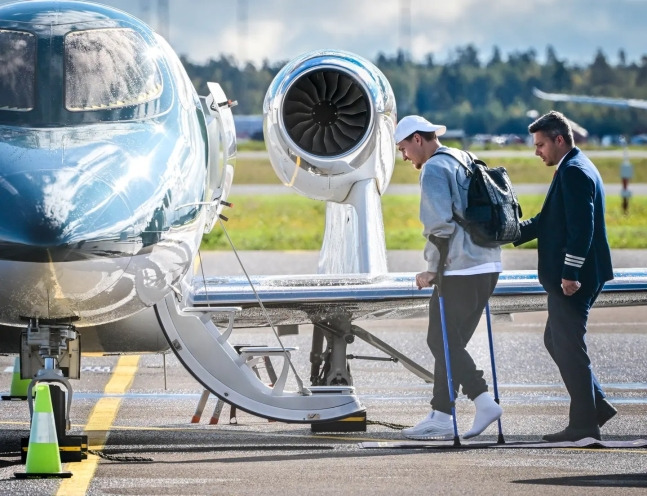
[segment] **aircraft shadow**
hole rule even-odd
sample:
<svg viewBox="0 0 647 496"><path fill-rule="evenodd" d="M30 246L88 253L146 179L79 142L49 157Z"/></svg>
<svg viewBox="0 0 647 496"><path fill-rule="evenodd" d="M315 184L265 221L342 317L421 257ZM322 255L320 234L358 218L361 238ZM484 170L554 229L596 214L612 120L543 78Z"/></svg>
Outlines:
<svg viewBox="0 0 647 496"><path fill-rule="evenodd" d="M609 474L547 478L536 479L518 480L512 482L518 484L549 485L583 487L616 487L639 488L647 488L647 473L637 473L633 474Z"/></svg>

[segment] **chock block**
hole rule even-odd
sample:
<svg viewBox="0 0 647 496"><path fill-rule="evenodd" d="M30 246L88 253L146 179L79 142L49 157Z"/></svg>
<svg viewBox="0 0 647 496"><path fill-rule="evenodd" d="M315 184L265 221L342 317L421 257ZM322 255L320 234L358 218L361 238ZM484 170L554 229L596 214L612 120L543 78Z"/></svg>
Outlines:
<svg viewBox="0 0 647 496"><path fill-rule="evenodd" d="M316 423L311 424L311 432L317 433L326 432L365 432L367 424L366 412L361 412L335 421Z"/></svg>
<svg viewBox="0 0 647 496"><path fill-rule="evenodd" d="M4 401L16 401L20 400L25 401L27 400L27 396L7 395L2 395L1 398Z"/></svg>
<svg viewBox="0 0 647 496"><path fill-rule="evenodd" d="M87 459L88 449L88 439L87 435L67 435L58 440L61 463L74 462L78 462ZM29 437L23 437L21 440L21 463L26 463L29 441Z"/></svg>

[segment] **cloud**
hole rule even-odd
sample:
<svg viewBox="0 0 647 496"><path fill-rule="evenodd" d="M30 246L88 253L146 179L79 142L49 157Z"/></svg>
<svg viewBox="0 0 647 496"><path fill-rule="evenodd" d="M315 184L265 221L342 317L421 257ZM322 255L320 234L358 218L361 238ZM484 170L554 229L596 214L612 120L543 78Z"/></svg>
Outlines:
<svg viewBox="0 0 647 496"><path fill-rule="evenodd" d="M599 48L612 60L622 48L630 61L640 61L646 50L643 33L647 10L647 0L497 0L493 2L478 0L446 0L442 2L423 0L329 0L323 1L281 0L170 0L170 43L178 52L199 63L225 55L250 60L259 66L265 59L273 63L284 61L310 50L332 48L347 50L372 60L380 53L394 56L400 48L409 48L414 60L421 60L431 52L437 61L443 61L458 47L473 44L483 59L488 59L494 46L498 46L503 54L534 49L541 58L550 44L560 58L578 64L590 63ZM101 0L105 3L142 17L149 13L147 21L154 25L157 0Z"/></svg>

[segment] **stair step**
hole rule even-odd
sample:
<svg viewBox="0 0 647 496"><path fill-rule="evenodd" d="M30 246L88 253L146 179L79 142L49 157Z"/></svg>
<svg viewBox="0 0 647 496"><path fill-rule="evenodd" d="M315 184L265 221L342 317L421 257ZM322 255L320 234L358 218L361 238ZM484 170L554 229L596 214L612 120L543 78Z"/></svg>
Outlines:
<svg viewBox="0 0 647 496"><path fill-rule="evenodd" d="M287 352L298 350L298 347L286 347L284 348L280 347L258 346L246 346L242 347L238 350L241 355L250 356L271 356L282 355Z"/></svg>
<svg viewBox="0 0 647 496"><path fill-rule="evenodd" d="M341 386L334 385L336 386L309 386L308 389L314 394L354 394L355 390L354 386L347 386L339 385Z"/></svg>

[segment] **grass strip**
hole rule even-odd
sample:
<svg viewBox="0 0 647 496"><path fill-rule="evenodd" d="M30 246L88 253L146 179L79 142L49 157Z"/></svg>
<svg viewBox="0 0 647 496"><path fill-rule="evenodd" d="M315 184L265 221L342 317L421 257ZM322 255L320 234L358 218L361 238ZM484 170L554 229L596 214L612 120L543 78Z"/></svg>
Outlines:
<svg viewBox="0 0 647 496"><path fill-rule="evenodd" d="M233 195L230 199L235 205L234 209L225 214L230 218L226 226L236 248L240 250L319 250L322 242L325 220L325 203L296 195ZM418 218L419 200L418 195L386 195L382 199L386 244L388 250L411 249L422 250L424 243L421 225ZM627 216L622 212L621 199L617 196L608 196L606 217L609 242L613 249L631 248L636 249L647 249L647 196L631 197ZM217 226L203 238L202 250L230 250L229 246L221 228ZM521 195L519 199L524 213L524 218L532 217L540 210L544 200L544 195ZM524 244L523 248L536 248L536 242ZM514 248L510 244L506 248Z"/></svg>

